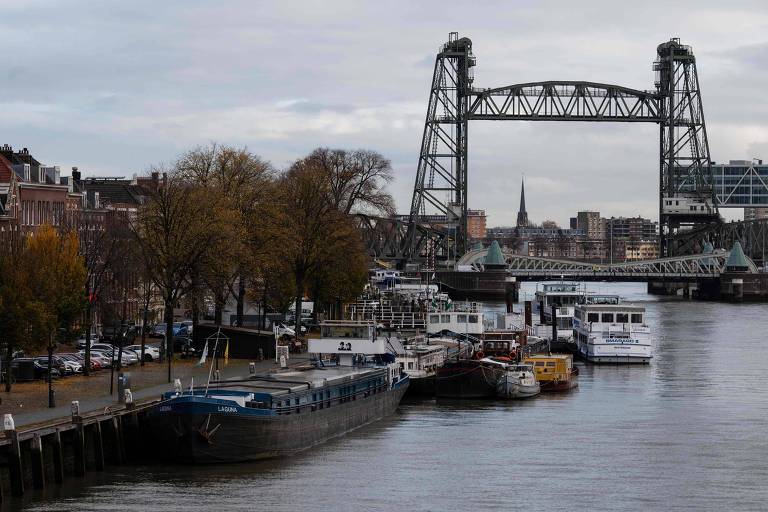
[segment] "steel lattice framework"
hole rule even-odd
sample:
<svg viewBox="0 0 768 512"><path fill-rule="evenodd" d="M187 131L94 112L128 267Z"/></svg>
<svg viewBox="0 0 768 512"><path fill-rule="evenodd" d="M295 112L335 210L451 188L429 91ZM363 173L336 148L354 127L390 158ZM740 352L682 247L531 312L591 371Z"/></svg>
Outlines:
<svg viewBox="0 0 768 512"><path fill-rule="evenodd" d="M467 251L468 120L582 121L601 122L652 122L660 125L659 153L660 163L660 217L662 254L667 254L665 239L680 229L710 222L718 217L713 191L708 143L695 59L691 48L674 39L657 46L656 73L656 91L642 91L614 85L588 82L555 81L520 84L491 89L472 88L475 61L470 38L460 38L454 31L436 56L407 232L401 253L407 257L415 257L418 219L429 208L444 216L455 240L454 249L458 255ZM683 200L684 210L665 209L664 200ZM688 209L688 203L695 204L696 210Z"/></svg>
<svg viewBox="0 0 768 512"><path fill-rule="evenodd" d="M517 255L506 255L505 257L510 275L523 279L538 279L542 280L566 278L580 280L625 280L630 281L675 280L694 281L719 277L725 271L725 264L730 253L722 250L707 254L701 254L614 264L596 264L584 262ZM458 263L464 265L471 265L477 270L482 270L487 249L468 252ZM750 261L751 270L757 272L756 266Z"/></svg>
<svg viewBox="0 0 768 512"><path fill-rule="evenodd" d="M412 244L405 243L408 232L408 223L394 219L357 214L354 217L369 255L383 261L402 261L408 258L426 260L446 257L445 253L450 237L447 230L419 224L415 228L415 235ZM403 251L405 247L411 247L411 255L406 255Z"/></svg>
<svg viewBox="0 0 768 512"><path fill-rule="evenodd" d="M670 249L677 254L685 254L698 253L702 251L705 240L710 241L715 247L732 247L735 241L739 241L748 256L764 265L768 263L766 257L768 253L768 218L758 220L724 223L714 223L702 226L696 229L679 233L669 239Z"/></svg>

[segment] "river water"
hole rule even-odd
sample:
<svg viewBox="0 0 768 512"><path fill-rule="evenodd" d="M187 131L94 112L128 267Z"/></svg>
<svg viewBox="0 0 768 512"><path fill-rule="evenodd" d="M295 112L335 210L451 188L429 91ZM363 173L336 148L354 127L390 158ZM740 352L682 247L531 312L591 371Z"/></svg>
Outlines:
<svg viewBox="0 0 768 512"><path fill-rule="evenodd" d="M328 511L565 510L768 510L768 306L686 301L648 296L642 284L596 284L588 286L590 291L620 294L627 301L644 305L654 333L654 360L646 367L580 365L579 388L567 394L545 395L524 402L404 402L396 415L292 458L251 464L214 467L126 467L89 475L89 480L22 504L31 510L200 511Z"/></svg>

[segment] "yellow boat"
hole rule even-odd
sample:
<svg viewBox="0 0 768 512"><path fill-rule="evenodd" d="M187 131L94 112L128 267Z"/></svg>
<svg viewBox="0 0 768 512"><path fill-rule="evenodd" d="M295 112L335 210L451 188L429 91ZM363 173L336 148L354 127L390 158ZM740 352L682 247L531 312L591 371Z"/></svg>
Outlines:
<svg viewBox="0 0 768 512"><path fill-rule="evenodd" d="M578 377L578 369L573 364L573 359L571 354L551 354L549 355L532 355L525 357L523 362L533 365L536 374L536 378L540 385L542 391L566 391L578 386L577 375Z"/></svg>

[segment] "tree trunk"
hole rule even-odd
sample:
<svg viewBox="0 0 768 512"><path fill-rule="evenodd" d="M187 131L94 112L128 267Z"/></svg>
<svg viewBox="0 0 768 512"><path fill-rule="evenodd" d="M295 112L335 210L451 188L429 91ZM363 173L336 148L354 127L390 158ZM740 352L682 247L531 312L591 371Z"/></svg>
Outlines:
<svg viewBox="0 0 768 512"><path fill-rule="evenodd" d="M145 293L144 297L143 320L142 324L141 347L141 358L140 365L144 366L145 362L144 359L145 355L146 341L146 330L148 319L148 310L150 295L151 287Z"/></svg>
<svg viewBox="0 0 768 512"><path fill-rule="evenodd" d="M166 332L165 349L168 366L168 382L171 382L171 366L173 355L173 325L174 321L173 314L173 308L174 302L172 297L166 297L165 300L165 314L164 312L166 327Z"/></svg>
<svg viewBox="0 0 768 512"><path fill-rule="evenodd" d="M223 307L218 299L217 298L215 305L215 310L214 321L217 326L221 326L222 322L222 318L223 312L222 314Z"/></svg>
<svg viewBox="0 0 768 512"><path fill-rule="evenodd" d="M245 281L242 275L238 279L237 307L236 316L237 327L243 327L244 303L246 290Z"/></svg>
<svg viewBox="0 0 768 512"><path fill-rule="evenodd" d="M83 373L87 376L90 375L91 357L91 340L92 318L92 305L90 285L86 284L86 294L87 300L85 313L86 323L86 332L85 336L86 342Z"/></svg>
<svg viewBox="0 0 768 512"><path fill-rule="evenodd" d="M13 352L13 347L12 343L8 339L6 350L6 365L5 369L6 373L5 392L10 392L12 387L12 372L11 363Z"/></svg>

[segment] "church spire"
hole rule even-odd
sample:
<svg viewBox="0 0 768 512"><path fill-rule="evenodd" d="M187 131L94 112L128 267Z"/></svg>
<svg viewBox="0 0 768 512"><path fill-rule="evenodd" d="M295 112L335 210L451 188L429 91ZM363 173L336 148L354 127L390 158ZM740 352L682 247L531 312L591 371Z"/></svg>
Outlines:
<svg viewBox="0 0 768 512"><path fill-rule="evenodd" d="M525 204L524 177L521 181L521 190L520 205L517 217L517 227L528 227L528 217Z"/></svg>

